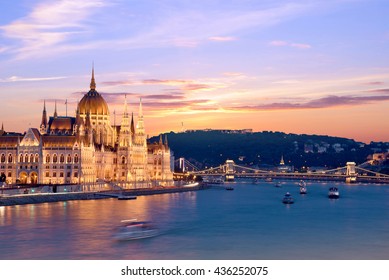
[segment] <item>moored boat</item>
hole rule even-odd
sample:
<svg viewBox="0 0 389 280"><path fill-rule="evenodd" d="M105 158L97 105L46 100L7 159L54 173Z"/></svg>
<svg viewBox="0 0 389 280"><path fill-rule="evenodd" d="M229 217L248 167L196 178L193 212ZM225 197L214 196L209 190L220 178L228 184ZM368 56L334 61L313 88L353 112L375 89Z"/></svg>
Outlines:
<svg viewBox="0 0 389 280"><path fill-rule="evenodd" d="M292 204L294 203L294 199L293 198L289 192L287 192L282 200L283 203L286 204Z"/></svg>
<svg viewBox="0 0 389 280"><path fill-rule="evenodd" d="M234 187L232 186L228 186L224 189L229 190L234 190Z"/></svg>
<svg viewBox="0 0 389 280"><path fill-rule="evenodd" d="M339 192L338 188L334 187L332 187L329 189L328 196L328 197L332 199L336 199L339 198Z"/></svg>

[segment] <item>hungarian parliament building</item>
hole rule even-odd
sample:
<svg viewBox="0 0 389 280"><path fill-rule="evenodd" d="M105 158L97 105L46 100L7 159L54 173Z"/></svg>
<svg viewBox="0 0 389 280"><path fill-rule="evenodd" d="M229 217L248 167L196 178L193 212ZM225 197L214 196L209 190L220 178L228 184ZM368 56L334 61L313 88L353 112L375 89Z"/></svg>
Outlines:
<svg viewBox="0 0 389 280"><path fill-rule="evenodd" d="M144 120L141 101L140 100L137 121L135 126L133 114L129 115L126 97L125 96L123 114L120 125L111 125L109 108L103 97L97 92L93 68L92 76L89 90L78 103L75 117L63 116L58 116L56 105L53 117L47 117L46 104L43 105L42 120L39 128L30 128L23 134L6 132L2 126L0 133L0 174L7 184L84 184L107 181L122 183L122 185L132 185L137 182L157 182L162 185L172 183L174 162L173 154L169 149L168 140L161 137L156 143L148 143L145 131Z"/></svg>

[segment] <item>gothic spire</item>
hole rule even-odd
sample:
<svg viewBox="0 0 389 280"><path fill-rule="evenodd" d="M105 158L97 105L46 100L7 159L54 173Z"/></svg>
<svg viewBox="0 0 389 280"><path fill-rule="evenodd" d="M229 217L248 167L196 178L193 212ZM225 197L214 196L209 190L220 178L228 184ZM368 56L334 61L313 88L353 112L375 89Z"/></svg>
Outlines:
<svg viewBox="0 0 389 280"><path fill-rule="evenodd" d="M143 118L143 113L142 104L142 100L140 97L139 111L139 117L142 118Z"/></svg>
<svg viewBox="0 0 389 280"><path fill-rule="evenodd" d="M91 79L90 88L91 90L95 90L96 89L96 85L94 75L94 63L92 66L92 75Z"/></svg>
<svg viewBox="0 0 389 280"><path fill-rule="evenodd" d="M168 141L167 134L165 134L165 143L164 143L166 148L168 148Z"/></svg>
<svg viewBox="0 0 389 280"><path fill-rule="evenodd" d="M54 118L57 118L58 117L57 110L57 102L55 99L55 107Z"/></svg>
<svg viewBox="0 0 389 280"><path fill-rule="evenodd" d="M42 114L42 118L41 122L40 129L41 134L44 134L46 132L47 124L47 115L45 101L44 99L44 106Z"/></svg>
<svg viewBox="0 0 389 280"><path fill-rule="evenodd" d="M131 134L134 135L135 134L135 130L134 121L133 113L132 111L131 124Z"/></svg>

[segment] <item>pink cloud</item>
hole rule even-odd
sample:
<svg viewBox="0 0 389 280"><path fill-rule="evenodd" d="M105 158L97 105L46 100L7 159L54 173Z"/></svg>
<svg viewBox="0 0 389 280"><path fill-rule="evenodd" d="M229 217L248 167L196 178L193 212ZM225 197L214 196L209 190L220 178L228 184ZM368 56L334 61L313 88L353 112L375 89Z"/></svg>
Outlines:
<svg viewBox="0 0 389 280"><path fill-rule="evenodd" d="M286 46L288 46L293 48L304 49L308 49L312 48L312 46L308 44L300 43L289 42L280 40L274 40L269 43L269 45L277 47Z"/></svg>
<svg viewBox="0 0 389 280"><path fill-rule="evenodd" d="M335 107L342 106L352 106L361 105L374 102L389 101L389 96L382 95L370 96L342 96L330 95L328 96L309 101L304 103L282 102L277 103L263 104L248 106L241 106L231 107L228 109L235 110L247 110L251 111L274 110L280 110L303 109L315 109Z"/></svg>
<svg viewBox="0 0 389 280"><path fill-rule="evenodd" d="M272 46L287 46L288 44L287 42L278 40L274 40L276 41L271 41L269 44Z"/></svg>
<svg viewBox="0 0 389 280"><path fill-rule="evenodd" d="M211 41L222 42L232 41L235 41L236 39L235 37L225 36L213 36L215 37L211 37L207 38Z"/></svg>

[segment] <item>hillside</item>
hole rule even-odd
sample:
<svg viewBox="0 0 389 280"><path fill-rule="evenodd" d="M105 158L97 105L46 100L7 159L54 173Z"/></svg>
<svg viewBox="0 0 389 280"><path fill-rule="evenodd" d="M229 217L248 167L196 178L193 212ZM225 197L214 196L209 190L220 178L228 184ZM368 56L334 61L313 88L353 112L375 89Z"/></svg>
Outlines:
<svg viewBox="0 0 389 280"><path fill-rule="evenodd" d="M359 164L365 162L368 156L376 152L386 152L389 147L389 143L371 143L367 145L350 139L337 137L314 135L306 135L288 134L280 132L271 132L237 133L233 131L209 130L211 131L190 131L182 133L167 133L170 148L173 150L176 158L183 157L202 168L223 164L228 159L233 159L237 164L252 166L278 165L282 156L286 164L291 165L298 169L305 167L322 166L333 168L341 166L345 166L346 162L353 161ZM149 139L151 142L158 141L159 136Z"/></svg>

